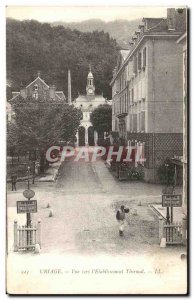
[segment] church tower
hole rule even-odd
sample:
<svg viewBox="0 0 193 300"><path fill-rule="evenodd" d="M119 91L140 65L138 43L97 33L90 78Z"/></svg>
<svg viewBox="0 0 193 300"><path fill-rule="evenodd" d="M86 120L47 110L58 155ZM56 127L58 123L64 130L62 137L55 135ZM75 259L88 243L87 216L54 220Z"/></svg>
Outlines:
<svg viewBox="0 0 193 300"><path fill-rule="evenodd" d="M86 91L87 95L93 95L91 96L95 95L95 92L94 79L93 75L91 71L91 67L89 64L89 72L87 78L87 82Z"/></svg>

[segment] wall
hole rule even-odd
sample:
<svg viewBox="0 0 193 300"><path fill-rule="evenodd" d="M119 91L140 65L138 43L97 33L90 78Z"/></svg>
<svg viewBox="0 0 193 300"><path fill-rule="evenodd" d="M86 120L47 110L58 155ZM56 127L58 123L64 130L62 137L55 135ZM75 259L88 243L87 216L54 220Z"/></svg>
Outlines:
<svg viewBox="0 0 193 300"><path fill-rule="evenodd" d="M148 132L161 132L165 133L169 132L174 133L182 133L183 129L183 107L182 103L183 85L182 62L180 59L181 46L176 44L176 42L173 38L167 39L156 39L148 41L148 128Z"/></svg>
<svg viewBox="0 0 193 300"><path fill-rule="evenodd" d="M145 169L145 181L150 182L158 182L157 174L157 170L159 166L163 164L166 158L172 158L174 155L179 156L183 156L183 134L179 133L133 133L127 132L127 140L135 140L139 142L145 142L145 158L146 160L144 165Z"/></svg>
<svg viewBox="0 0 193 300"><path fill-rule="evenodd" d="M38 95L39 93L40 97L44 97L48 98L50 97L49 93L49 89L38 77L34 82L33 84L29 85L30 86L26 88L27 94L27 96L32 96L34 91L34 85L37 84L38 84Z"/></svg>

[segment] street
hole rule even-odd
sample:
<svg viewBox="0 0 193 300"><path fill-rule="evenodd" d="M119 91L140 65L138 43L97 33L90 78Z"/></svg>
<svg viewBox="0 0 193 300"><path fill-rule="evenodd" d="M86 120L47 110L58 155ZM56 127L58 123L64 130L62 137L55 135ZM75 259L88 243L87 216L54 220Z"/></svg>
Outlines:
<svg viewBox="0 0 193 300"><path fill-rule="evenodd" d="M88 293L88 280L93 293L98 293L98 286L105 293L111 293L119 291L123 293L149 293L149 282L154 282L156 293L164 291L170 292L171 287L177 287L181 292L181 285L186 287L186 265L181 259L181 254L186 252L185 247L177 245L160 249L158 238L158 218L149 205L161 202L161 194L162 186L140 182L120 182L115 179L102 160L92 163L74 162L72 157L70 160L61 164L59 171L59 176L56 182L37 182L30 187L36 192L35 198L38 202L38 213L32 214L32 222L35 223L41 219L42 228L41 240L42 244L40 253L36 254L32 252L13 252L13 224L16 219L20 225L26 224L26 214L17 214L15 201L23 199L22 191L27 188L27 182L18 183L16 192L8 191L7 203L8 241L8 278L18 278L8 288L9 292L16 292L21 285L21 293L54 293L58 294L69 293ZM117 208L123 204L131 209L126 218L127 222L124 237L120 237L118 231L118 225L115 217ZM122 275L108 274L112 270L120 270ZM105 274L96 275L91 273L93 269ZM59 274L45 274L45 272L56 272L52 270L58 270ZM53 216L48 217L51 209ZM165 282L171 283L165 287ZM138 206L139 199L142 205ZM121 276L122 280L117 280Z"/></svg>
<svg viewBox="0 0 193 300"><path fill-rule="evenodd" d="M158 218L149 206L150 204L161 203L161 185L149 184L141 182L119 182L111 173L107 168L102 160L93 163L81 161L77 162L72 158L60 165L58 180L54 183L36 183L30 187L37 193L34 199L38 199L38 214L32 214L33 221L41 220L42 224L42 253L56 253L60 254L65 253L92 254L100 253L109 254L125 254L123 253L135 254L142 253L150 255L160 250L158 239ZM18 220L19 224L25 224L25 214L16 214L16 200L20 200L23 198L22 193L28 183L18 183L18 188L17 192L8 191L8 229L10 233L8 247L9 251L13 251L13 224L14 218ZM117 210L122 203L131 210L127 216L127 224L123 238L118 235L118 225L115 216ZM168 251L180 251L181 247L174 247L172 249L168 248ZM49 217L50 210L52 210L53 216ZM140 199L142 206L137 206Z"/></svg>

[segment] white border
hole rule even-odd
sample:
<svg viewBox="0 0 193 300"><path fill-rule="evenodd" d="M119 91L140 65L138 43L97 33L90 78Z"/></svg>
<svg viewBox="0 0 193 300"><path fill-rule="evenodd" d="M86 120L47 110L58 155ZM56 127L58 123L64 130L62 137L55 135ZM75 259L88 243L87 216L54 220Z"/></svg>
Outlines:
<svg viewBox="0 0 193 300"><path fill-rule="evenodd" d="M1 30L0 63L1 68L0 77L0 92L1 97L0 104L0 118L1 122L0 139L0 155L1 159L0 182L0 225L1 231L0 256L1 260L0 262L1 266L0 279L0 291L1 299L7 299L8 296L5 293L5 206L5 163L5 134L6 128L5 124L6 119L5 114L5 103L6 70L5 59L6 55L5 50L5 6L10 5L23 5L36 6L40 5L47 6L45 5L54 6L64 5L69 6L102 6L105 2L101 0L93 0L92 2L89 0L73 0L69 1L65 0L61 0L49 1L49 5L47 0L36 0L28 2L23 0L21 1L1 0L0 5L0 26ZM182 6L186 5L192 10L193 5L191 0L183 1L169 0L164 0L156 2L152 0L153 1L135 0L134 2L126 0L106 0L104 5L117 6L131 6L135 4L134 6L155 6L155 2L157 6ZM192 69L190 75L191 81L189 82L191 88L192 80ZM190 186L192 186L193 179L190 175ZM191 116L192 114L192 106L190 106ZM193 146L190 151L193 155ZM190 270L192 270L192 260L191 262ZM192 122L190 122L190 128L192 128ZM191 25L190 32L192 32L192 25ZM28 297L21 297L22 300ZM192 131L190 137L192 139ZM191 44L189 49L192 49ZM191 242L190 249L191 249L192 244Z"/></svg>

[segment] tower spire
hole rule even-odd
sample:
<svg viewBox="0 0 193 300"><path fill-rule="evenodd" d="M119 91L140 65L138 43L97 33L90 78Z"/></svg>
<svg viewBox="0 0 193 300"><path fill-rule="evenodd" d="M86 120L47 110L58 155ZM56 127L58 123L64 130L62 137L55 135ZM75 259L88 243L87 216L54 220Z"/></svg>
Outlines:
<svg viewBox="0 0 193 300"><path fill-rule="evenodd" d="M95 93L94 79L93 75L91 71L91 66L89 63L89 72L87 78L87 88L86 86L87 95L92 95L92 97Z"/></svg>

